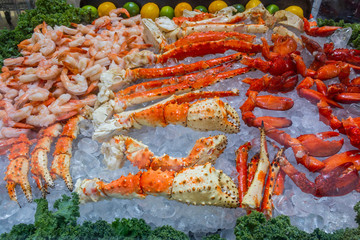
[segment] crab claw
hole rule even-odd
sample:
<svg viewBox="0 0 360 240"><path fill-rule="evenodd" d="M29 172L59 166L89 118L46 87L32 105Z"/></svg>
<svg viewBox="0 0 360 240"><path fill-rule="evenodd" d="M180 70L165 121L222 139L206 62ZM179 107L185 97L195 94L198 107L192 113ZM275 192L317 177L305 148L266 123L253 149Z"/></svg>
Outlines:
<svg viewBox="0 0 360 240"><path fill-rule="evenodd" d="M345 131L350 140L350 143L354 146L358 148L360 148L360 127L359 123L355 121L352 117L350 117L345 120L342 121Z"/></svg>
<svg viewBox="0 0 360 240"><path fill-rule="evenodd" d="M332 26L314 27L311 28L309 21L305 18L303 18L304 24L304 29L307 35L308 35L316 37L325 37L329 36L334 33L337 29L342 28L340 27Z"/></svg>
<svg viewBox="0 0 360 240"><path fill-rule="evenodd" d="M222 101L218 98L212 99L207 99L197 102L190 106L186 122L188 127L196 130L203 131L215 130L222 131L228 133L235 133L239 132L240 120L238 115L235 109L230 106L229 104ZM203 111L199 111L201 108Z"/></svg>
<svg viewBox="0 0 360 240"><path fill-rule="evenodd" d="M350 150L352 151L348 151L338 154L332 156L323 161L323 162L325 165L325 167L320 171L323 173L327 173L331 171L337 167L347 162L350 162L354 164L359 171L360 169L360 151L358 150Z"/></svg>
<svg viewBox="0 0 360 240"><path fill-rule="evenodd" d="M339 152L344 142L344 139L339 140L327 141L325 139L337 136L339 136L339 133L331 131L327 131L329 132L324 132L316 134L308 134L302 135L298 137L297 138L305 148L308 152L309 155L317 157L324 157L331 156Z"/></svg>
<svg viewBox="0 0 360 240"><path fill-rule="evenodd" d="M314 195L318 197L327 196L340 196L345 195L349 193L354 190L358 185L360 179L358 172L353 163L347 162L337 167L327 174L322 174L318 176L315 180L316 190L316 195Z"/></svg>

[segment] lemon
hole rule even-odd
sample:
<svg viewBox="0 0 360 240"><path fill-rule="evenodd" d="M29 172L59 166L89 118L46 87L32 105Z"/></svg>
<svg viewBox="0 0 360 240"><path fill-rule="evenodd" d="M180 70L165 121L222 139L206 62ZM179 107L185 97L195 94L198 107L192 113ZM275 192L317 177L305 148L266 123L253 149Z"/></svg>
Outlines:
<svg viewBox="0 0 360 240"><path fill-rule="evenodd" d="M180 2L182 3L177 4L174 11L175 11L175 17L181 17L183 15L183 11L186 9L187 10L192 11L192 8L190 4L185 2Z"/></svg>
<svg viewBox="0 0 360 240"><path fill-rule="evenodd" d="M155 18L159 17L159 14L160 10L157 4L150 2L151 3L146 3L142 8L140 12L142 18L152 18L150 19L155 20Z"/></svg>
<svg viewBox="0 0 360 240"><path fill-rule="evenodd" d="M209 8L208 8L210 13L215 13L228 6L227 3L221 0L215 0L217 1L213 1L209 6Z"/></svg>
<svg viewBox="0 0 360 240"><path fill-rule="evenodd" d="M112 10L116 9L116 5L115 7L114 3L110 2L105 2L101 4L98 7L98 14L100 17L105 16L110 14L108 13Z"/></svg>
<svg viewBox="0 0 360 240"><path fill-rule="evenodd" d="M293 5L294 6L290 6L287 8L285 10L293 13L301 18L305 17L304 16L303 9L301 7Z"/></svg>
<svg viewBox="0 0 360 240"><path fill-rule="evenodd" d="M260 4L261 4L260 0L251 0L246 4L245 8L246 6L246 10L253 8L259 5Z"/></svg>

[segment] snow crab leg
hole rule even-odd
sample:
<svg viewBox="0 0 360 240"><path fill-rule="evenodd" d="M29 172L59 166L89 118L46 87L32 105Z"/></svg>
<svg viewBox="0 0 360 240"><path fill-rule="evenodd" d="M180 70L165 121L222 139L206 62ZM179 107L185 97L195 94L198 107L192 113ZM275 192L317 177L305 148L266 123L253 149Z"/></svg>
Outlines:
<svg viewBox="0 0 360 240"><path fill-rule="evenodd" d="M162 171L180 171L181 169L191 167L195 165L202 165L208 162L214 164L219 155L224 151L227 144L227 139L225 135L219 135L201 138L197 140L194 146L186 158L175 158L168 155L159 156L155 156L154 153L149 150L148 146L130 137L121 135L113 137L110 141L103 143L101 149L104 154L105 163L109 169L114 169L121 168L126 160L129 160L132 164L140 169L150 169L155 170L159 169Z"/></svg>
<svg viewBox="0 0 360 240"><path fill-rule="evenodd" d="M93 138L101 142L113 136L131 128L140 128L143 126L160 127L164 127L170 124L175 124L185 126L200 131L218 130L228 133L235 133L239 131L239 127L240 121L237 112L228 104L220 100L219 97L234 96L238 96L238 91L234 91L214 92L191 92L183 95L173 96L158 103L141 109L115 114L113 119L108 120L97 128L94 133ZM202 98L208 98L211 97L216 97L198 101L190 104L189 102Z"/></svg>
<svg viewBox="0 0 360 240"><path fill-rule="evenodd" d="M54 158L51 166L50 173L53 180L54 180L59 176L64 179L65 182L68 189L71 191L73 190L73 186L72 179L70 175L70 160L72 156L72 143L74 139L76 139L79 129L78 123L84 119L81 115L77 115L69 120L68 121L63 128L63 130L56 144L54 153L53 154Z"/></svg>

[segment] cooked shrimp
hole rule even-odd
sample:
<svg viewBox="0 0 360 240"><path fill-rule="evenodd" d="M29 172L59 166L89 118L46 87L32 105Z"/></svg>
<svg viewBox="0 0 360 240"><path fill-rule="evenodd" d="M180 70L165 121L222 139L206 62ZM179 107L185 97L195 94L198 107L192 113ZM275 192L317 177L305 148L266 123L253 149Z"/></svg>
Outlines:
<svg viewBox="0 0 360 240"><path fill-rule="evenodd" d="M130 15L128 11L126 10L128 9L122 8L118 8L113 10L112 9L109 13L109 16L112 17L116 17L120 14L125 14L129 19L130 17Z"/></svg>
<svg viewBox="0 0 360 240"><path fill-rule="evenodd" d="M73 81L72 82L67 74L68 72L67 68L63 69L60 76L61 82L62 82L64 87L68 90L69 93L76 95L81 95L85 93L87 91L88 85L86 78L83 76L78 74L72 77Z"/></svg>
<svg viewBox="0 0 360 240"><path fill-rule="evenodd" d="M92 76L96 75L101 72L102 72L102 68L101 65L97 64L89 68L87 68L83 73L82 71L82 76L84 76L86 78L90 78Z"/></svg>
<svg viewBox="0 0 360 240"><path fill-rule="evenodd" d="M75 110L79 110L83 107L87 105L92 106L95 104L96 100L96 95L92 94L87 96L86 98L79 100L70 100L72 95L68 94L63 94L51 104L50 104L48 108L52 113L57 114L62 114L68 112L74 111Z"/></svg>
<svg viewBox="0 0 360 240"><path fill-rule="evenodd" d="M18 98L16 103L15 103L14 107L18 109L19 108L23 106L26 102L31 101L45 101L48 99L50 92L46 89L39 87L35 86L30 88L22 95Z"/></svg>
<svg viewBox="0 0 360 240"><path fill-rule="evenodd" d="M17 66L22 65L24 61L24 57L19 57L15 58L11 58L5 59L3 62L5 67L6 66Z"/></svg>
<svg viewBox="0 0 360 240"><path fill-rule="evenodd" d="M40 53L33 53L29 56L26 56L23 62L24 65L29 66L34 66L38 65L40 61L44 60L46 58Z"/></svg>
<svg viewBox="0 0 360 240"><path fill-rule="evenodd" d="M33 106L27 106L17 110L16 109L10 102L5 100L1 100L0 103L0 108L4 109L9 117L16 122L19 122L24 119L30 116Z"/></svg>
<svg viewBox="0 0 360 240"><path fill-rule="evenodd" d="M55 42L50 39L46 39L46 38L41 40L34 45L32 49L33 52L38 52L39 50L41 54L42 52L42 55L47 56L51 54L56 50L56 46Z"/></svg>
<svg viewBox="0 0 360 240"><path fill-rule="evenodd" d="M78 47L80 46L84 43L86 39L82 36L80 37L79 37L75 39L70 42L69 42L68 46L69 44L69 47Z"/></svg>
<svg viewBox="0 0 360 240"><path fill-rule="evenodd" d="M34 126L41 127L48 126L56 122L56 117L55 115L50 113L49 108L44 105L43 104L37 107L37 111L38 111L36 115L33 114L28 117L27 116L26 123L31 125Z"/></svg>
<svg viewBox="0 0 360 240"><path fill-rule="evenodd" d="M36 72L37 77L44 80L48 80L55 79L60 75L61 71L61 69L57 66L59 65L53 65L49 64L44 66L38 67L38 68Z"/></svg>
<svg viewBox="0 0 360 240"><path fill-rule="evenodd" d="M32 130L28 129L17 128L7 127L2 127L0 131L0 138L18 138L21 134L25 134L27 135Z"/></svg>

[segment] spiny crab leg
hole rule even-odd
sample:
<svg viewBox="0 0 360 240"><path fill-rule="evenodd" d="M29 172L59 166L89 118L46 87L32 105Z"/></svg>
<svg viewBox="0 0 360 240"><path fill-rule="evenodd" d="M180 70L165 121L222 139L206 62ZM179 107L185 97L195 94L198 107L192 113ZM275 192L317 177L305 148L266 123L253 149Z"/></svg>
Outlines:
<svg viewBox="0 0 360 240"><path fill-rule="evenodd" d="M50 150L51 145L53 138L58 137L63 126L59 123L58 123L46 128L42 130L40 134L40 138L37 143L31 154L31 159L30 163L31 167L31 172L39 189L41 190L43 197L45 197L47 192L47 185L54 188L54 183L50 174L47 167L48 163L48 159L47 154ZM46 184L44 186L41 180L44 180Z"/></svg>
<svg viewBox="0 0 360 240"><path fill-rule="evenodd" d="M195 165L202 165L208 162L215 164L215 161L224 150L227 143L227 139L225 135L217 135L198 139L186 158L175 158L168 155L159 156L155 156L154 153L149 150L148 146L130 137L121 135L114 137L109 141L102 144L101 150L104 155L104 160L109 169L116 169L122 167L126 160L129 160L132 164L140 169L150 169L155 170L159 169L162 171L180 171L181 169L191 167Z"/></svg>
<svg viewBox="0 0 360 240"><path fill-rule="evenodd" d="M283 156L284 149L280 149L277 153L272 163L271 163L267 179L263 196L263 200L261 206L261 210L265 215L266 217L271 218L272 216L272 211L273 207L272 196L274 194L274 190L275 184L280 168L279 162L279 158Z"/></svg>
<svg viewBox="0 0 360 240"><path fill-rule="evenodd" d="M119 71L114 69L107 71L101 75L99 87L98 102L101 103L107 102L112 96L114 91L121 89L140 78L144 78L148 79L153 78L180 76L193 72L217 66L226 63L236 61L241 59L244 53L236 53L224 57L201 61L194 63L186 64L181 64L174 66L170 67L158 68L140 68L123 70Z"/></svg>
<svg viewBox="0 0 360 240"><path fill-rule="evenodd" d="M158 56L157 63L166 63L169 59L174 58L178 60L181 60L187 57L192 57L203 56L209 54L224 53L228 50L234 50L239 52L252 53L256 53L261 52L262 45L255 44L240 40L233 40L224 40L204 42L197 43L185 45L178 47L172 49Z"/></svg>
<svg viewBox="0 0 360 240"><path fill-rule="evenodd" d="M241 203L245 194L246 193L248 188L247 183L247 168L248 152L251 148L252 147L250 142L246 142L246 143L239 147L239 148L236 152L236 169L239 175L238 176L238 182L239 198L239 202Z"/></svg>
<svg viewBox="0 0 360 240"><path fill-rule="evenodd" d="M208 162L207 164L183 169L179 172L170 171L150 170L142 172L141 171L134 175L123 176L109 183L106 183L97 178L93 179L86 179L82 181L79 180L76 184L76 191L79 195L81 203L96 201L113 198L129 199L136 198L144 198L148 195L162 196L169 199L195 205L208 205L234 208L238 206L238 191L236 185L229 176L211 166Z"/></svg>
<svg viewBox="0 0 360 240"><path fill-rule="evenodd" d="M209 68L220 65L225 63L230 62L241 60L242 56L246 53L239 52L234 54L218 58L211 59L188 64L180 64L175 66L160 68L138 68L130 70L127 70L126 76L134 80L139 79L146 79L166 77L175 76L180 76L188 73L197 71Z"/></svg>
<svg viewBox="0 0 360 240"><path fill-rule="evenodd" d="M266 175L270 164L267 151L266 140L265 128L263 127L261 128L260 129L260 136L261 134L260 141L261 145L260 146L260 160L253 180L246 194L243 199L241 205L245 208L249 210L255 210L259 208L263 197L262 192L264 187Z"/></svg>
<svg viewBox="0 0 360 240"><path fill-rule="evenodd" d="M238 96L238 90L233 91L213 92L192 92L176 96L173 96L158 103L138 110L124 112L119 114L115 114L113 119L107 120L96 129L93 138L99 141L103 141L111 137L131 128L140 128L143 126L160 127L164 127L170 124L176 124L191 128L195 130L202 131L217 130L229 133L235 133L239 131L239 117L236 111L228 104L220 100L219 97L232 96ZM211 98L192 103L188 103L201 98Z"/></svg>
<svg viewBox="0 0 360 240"><path fill-rule="evenodd" d="M28 201L28 202L32 202L32 194L30 184L27 176L29 171L29 149L32 142L29 140L25 134L21 134L15 143L10 147L10 153L8 157L10 161L6 171L4 180L7 182L6 187L8 191L9 196L11 200L17 202L17 198L15 189L16 185L20 185Z"/></svg>
<svg viewBox="0 0 360 240"><path fill-rule="evenodd" d="M282 195L284 190L284 186L285 178L286 175L284 171L280 169L280 170L277 176L274 189L273 192L274 195Z"/></svg>
<svg viewBox="0 0 360 240"><path fill-rule="evenodd" d="M70 162L72 155L72 144L74 139L76 139L79 129L78 123L84 119L81 115L78 115L68 120L68 121L63 128L63 130L56 144L54 153L53 154L54 158L51 166L50 173L53 180L55 180L59 175L65 181L67 188L71 191L73 190L73 186L72 179L70 175Z"/></svg>
<svg viewBox="0 0 360 240"><path fill-rule="evenodd" d="M247 167L247 190L250 187L253 180L255 176L256 170L258 167L258 166L260 159L260 152L257 152L251 159Z"/></svg>
<svg viewBox="0 0 360 240"><path fill-rule="evenodd" d="M114 101L115 101L114 111L118 113L124 111L128 107L146 102L148 101L155 100L177 93L182 93L187 92L193 90L197 90L214 84L222 80L230 78L250 71L251 69L246 67L219 73L217 73L227 66L222 66L216 68L210 69L203 73L206 75L195 80L191 78L183 80L180 77L180 82L176 84L142 92L141 91L125 96L116 96ZM163 83L167 84L166 79Z"/></svg>
<svg viewBox="0 0 360 240"><path fill-rule="evenodd" d="M207 32L195 32L181 38L175 42L164 47L164 52L168 51L176 47L178 47L192 43L200 42L213 41L232 38L233 39L242 40L248 42L253 42L256 36L254 35L245 34L237 32L218 32L211 31Z"/></svg>

